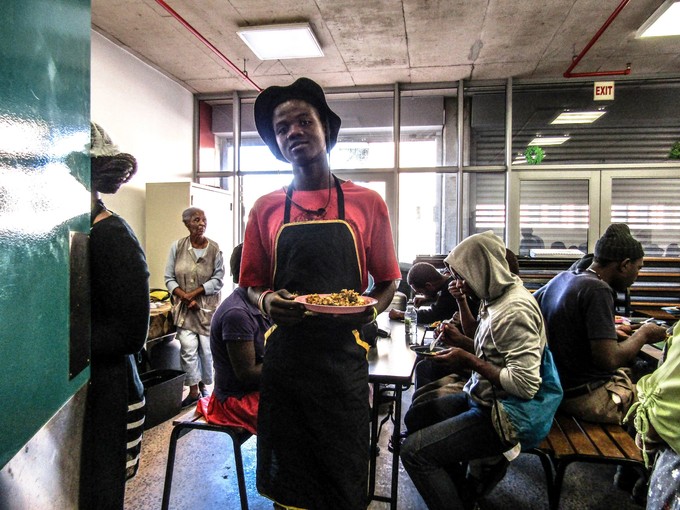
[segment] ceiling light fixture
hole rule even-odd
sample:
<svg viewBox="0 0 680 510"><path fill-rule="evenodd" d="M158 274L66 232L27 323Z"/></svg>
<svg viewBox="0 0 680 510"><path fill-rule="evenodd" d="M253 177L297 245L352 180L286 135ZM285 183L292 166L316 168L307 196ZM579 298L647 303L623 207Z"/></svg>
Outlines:
<svg viewBox="0 0 680 510"><path fill-rule="evenodd" d="M565 111L559 114L550 124L578 124L593 123L607 112L604 110L593 110L591 111Z"/></svg>
<svg viewBox="0 0 680 510"><path fill-rule="evenodd" d="M680 0L666 0L639 29L636 34L636 38L680 35Z"/></svg>
<svg viewBox="0 0 680 510"><path fill-rule="evenodd" d="M308 22L291 24L270 25L249 27L241 29L237 33L259 59L264 60L272 60L306 58L322 57L324 54Z"/></svg>
<svg viewBox="0 0 680 510"><path fill-rule="evenodd" d="M564 143L570 139L570 136L538 136L529 142L528 146L539 146L560 145Z"/></svg>

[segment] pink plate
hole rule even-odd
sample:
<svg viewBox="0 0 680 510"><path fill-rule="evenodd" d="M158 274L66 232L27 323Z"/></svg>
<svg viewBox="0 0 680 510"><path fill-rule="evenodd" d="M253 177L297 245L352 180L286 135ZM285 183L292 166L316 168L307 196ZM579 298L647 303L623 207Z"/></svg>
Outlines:
<svg viewBox="0 0 680 510"><path fill-rule="evenodd" d="M361 298L364 302L364 305L350 306L338 306L326 305L310 304L306 302L307 295L295 297L295 301L296 301L304 304L307 310L318 313L335 315L340 314L354 314L363 312L368 308L374 306L378 301L374 298L366 296L361 296ZM330 294L319 294L320 297L328 296Z"/></svg>

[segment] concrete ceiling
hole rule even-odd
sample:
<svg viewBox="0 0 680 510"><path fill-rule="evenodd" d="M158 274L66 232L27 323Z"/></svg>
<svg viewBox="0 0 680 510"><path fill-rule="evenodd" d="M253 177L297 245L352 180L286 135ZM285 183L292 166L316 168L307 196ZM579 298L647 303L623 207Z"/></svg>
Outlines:
<svg viewBox="0 0 680 510"><path fill-rule="evenodd" d="M170 7L240 70L246 69L250 80L260 88L287 84L301 76L312 78L326 88L401 83L426 83L465 80L530 79L556 81L570 81L562 75L620 4L620 0L165 0ZM221 58L155 0L92 0L92 24L94 29L196 93L218 93L255 89ZM664 0L634 0L629 2L575 68L574 73L619 70L631 65L631 78L680 77L680 37L635 39L636 31ZM244 26L297 22L310 22L324 52L324 57L309 59L259 61L239 38L236 31ZM621 78L613 76L596 78L602 80Z"/></svg>

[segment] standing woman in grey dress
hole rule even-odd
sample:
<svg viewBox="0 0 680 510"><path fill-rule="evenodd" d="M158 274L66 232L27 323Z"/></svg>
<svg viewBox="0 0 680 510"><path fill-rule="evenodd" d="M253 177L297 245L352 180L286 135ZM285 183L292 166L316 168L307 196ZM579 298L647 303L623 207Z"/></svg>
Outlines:
<svg viewBox="0 0 680 510"><path fill-rule="evenodd" d="M183 407L195 404L198 398L210 396L206 386L213 384L213 362L210 347L210 325L213 314L220 302L220 295L225 271L222 252L216 242L206 237L207 219L204 211L196 207L191 207L182 212L182 220L190 235L172 243L165 270L165 282L173 301L172 314L181 346L180 358L182 370L186 373L185 386L189 386L189 393L182 403Z"/></svg>

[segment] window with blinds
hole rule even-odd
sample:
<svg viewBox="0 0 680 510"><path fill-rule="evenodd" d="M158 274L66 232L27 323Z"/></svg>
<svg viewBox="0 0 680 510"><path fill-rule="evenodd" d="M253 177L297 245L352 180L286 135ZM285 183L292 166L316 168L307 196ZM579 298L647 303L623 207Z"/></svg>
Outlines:
<svg viewBox="0 0 680 510"><path fill-rule="evenodd" d="M465 236L491 230L497 235L504 238L505 234L505 174L499 173L478 173L474 174L468 174L467 179L469 189L468 198L469 202L468 207L471 216L464 232Z"/></svg>
<svg viewBox="0 0 680 510"><path fill-rule="evenodd" d="M614 224L619 222L628 224L633 234L643 245L646 256L679 256L680 228L680 179L628 178L616 178L612 180L611 220Z"/></svg>
<svg viewBox="0 0 680 510"><path fill-rule="evenodd" d="M588 249L587 242L590 210L588 201L589 193L589 181L584 179L572 180L522 180L520 184L520 228L522 233L519 255L529 255L530 248L575 248L587 253Z"/></svg>

